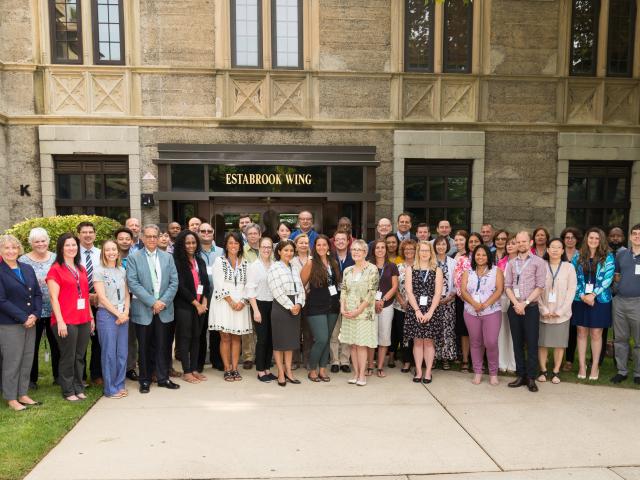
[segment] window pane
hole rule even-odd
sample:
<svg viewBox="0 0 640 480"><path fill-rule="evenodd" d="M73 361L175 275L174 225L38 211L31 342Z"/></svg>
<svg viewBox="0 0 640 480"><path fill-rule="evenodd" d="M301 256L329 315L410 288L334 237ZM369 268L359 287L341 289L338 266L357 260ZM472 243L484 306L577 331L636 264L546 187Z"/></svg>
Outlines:
<svg viewBox="0 0 640 480"><path fill-rule="evenodd" d="M236 66L259 67L258 55L260 27L258 20L258 0L235 0L234 4L235 8L235 52Z"/></svg>
<svg viewBox="0 0 640 480"><path fill-rule="evenodd" d="M363 172L362 167L350 167L331 167L331 184L332 184L331 188L333 192L347 193L350 192L363 192Z"/></svg>
<svg viewBox="0 0 640 480"><path fill-rule="evenodd" d="M613 226L621 226L624 230L627 221L626 216L626 211L623 209L608 209L606 212L607 218L606 227L609 228Z"/></svg>
<svg viewBox="0 0 640 480"><path fill-rule="evenodd" d="M105 192L105 198L110 199L127 199L129 194L128 189L129 191L128 179L126 174L109 174L105 176L106 189Z"/></svg>
<svg viewBox="0 0 640 480"><path fill-rule="evenodd" d="M609 201L620 202L624 202L626 197L626 178L607 178L607 187L606 200Z"/></svg>
<svg viewBox="0 0 640 480"><path fill-rule="evenodd" d="M416 225L419 223L425 223L426 221L426 213L425 209L421 208L407 208L404 210L412 215L412 224Z"/></svg>
<svg viewBox="0 0 640 480"><path fill-rule="evenodd" d="M467 215L468 209L464 208L448 208L446 217L449 221L452 227L452 232L461 229L466 229L468 226L468 217Z"/></svg>
<svg viewBox="0 0 640 480"><path fill-rule="evenodd" d="M107 207L104 215L117 221L123 225L129 217L129 209L126 207Z"/></svg>
<svg viewBox="0 0 640 480"><path fill-rule="evenodd" d="M275 67L290 67L297 68L301 67L299 60L299 23L298 0L274 0L275 8L275 29L272 41L276 48L276 53L275 57L276 63Z"/></svg>
<svg viewBox="0 0 640 480"><path fill-rule="evenodd" d="M444 187L445 181L444 177L429 177L429 200L434 201L444 201Z"/></svg>
<svg viewBox="0 0 640 480"><path fill-rule="evenodd" d="M579 201L586 200L586 178L574 177L569 177L568 184L568 201Z"/></svg>
<svg viewBox="0 0 640 480"><path fill-rule="evenodd" d="M405 179L405 199L408 201L422 201L426 199L426 185L424 177L409 177Z"/></svg>
<svg viewBox="0 0 640 480"><path fill-rule="evenodd" d="M594 209L592 208L587 211L587 225L584 225L588 228L593 226L598 227L604 229L606 228L604 220L604 216L605 210L603 209Z"/></svg>
<svg viewBox="0 0 640 480"><path fill-rule="evenodd" d="M609 13L607 67L608 75L631 76L633 60L633 44L635 32L634 29L636 14L635 9L635 4L636 0L610 0Z"/></svg>
<svg viewBox="0 0 640 480"><path fill-rule="evenodd" d="M575 75L594 75L596 67L597 39L597 31L599 12L599 0L573 0L573 10L571 44L570 74Z"/></svg>
<svg viewBox="0 0 640 480"><path fill-rule="evenodd" d="M120 24L120 4L117 0L113 2L105 0L100 0L98 7L98 16L97 21L98 37L96 40L98 47L98 52L99 58L95 62L119 62L122 60L121 55L122 26Z"/></svg>
<svg viewBox="0 0 640 480"><path fill-rule="evenodd" d="M587 228L586 223L587 225L586 218L586 210L582 208L576 209L567 209L567 226L575 227L580 228L583 232Z"/></svg>
<svg viewBox="0 0 640 480"><path fill-rule="evenodd" d="M445 209L443 208L429 208L428 211L428 216L427 223L430 225L437 225L437 223L441 220L445 218Z"/></svg>
<svg viewBox="0 0 640 480"><path fill-rule="evenodd" d="M102 184L103 180L103 176L101 175L87 174L89 175L85 175L85 189L86 187L85 198L88 199L103 199L103 189Z"/></svg>
<svg viewBox="0 0 640 480"><path fill-rule="evenodd" d="M53 36L55 38L54 57L54 61L75 62L81 58L81 47L80 38L78 34L80 26L80 19L79 4L74 0L63 0L51 3L51 9Z"/></svg>
<svg viewBox="0 0 640 480"><path fill-rule="evenodd" d="M57 184L57 197L61 199L65 199L82 200L82 176L74 174L73 175L67 174L59 174L56 176Z"/></svg>
<svg viewBox="0 0 640 480"><path fill-rule="evenodd" d="M465 0L446 0L445 5L445 20L443 34L443 51L444 63L443 68L445 72L469 73L471 70L471 49L473 22L473 4L471 0L465 3Z"/></svg>
<svg viewBox="0 0 640 480"><path fill-rule="evenodd" d="M204 166L200 165L171 165L171 183L173 191L204 191Z"/></svg>
<svg viewBox="0 0 640 480"><path fill-rule="evenodd" d="M434 48L433 29L433 15L435 2L420 0L406 0L405 19L406 30L405 35L405 66L407 70L422 70L433 71L433 52Z"/></svg>
<svg viewBox="0 0 640 480"><path fill-rule="evenodd" d="M601 177L593 177L588 179L588 198L589 202L595 202L604 200L604 191L605 179Z"/></svg>
<svg viewBox="0 0 640 480"><path fill-rule="evenodd" d="M448 179L448 183L447 200L468 200L468 177L449 177Z"/></svg>

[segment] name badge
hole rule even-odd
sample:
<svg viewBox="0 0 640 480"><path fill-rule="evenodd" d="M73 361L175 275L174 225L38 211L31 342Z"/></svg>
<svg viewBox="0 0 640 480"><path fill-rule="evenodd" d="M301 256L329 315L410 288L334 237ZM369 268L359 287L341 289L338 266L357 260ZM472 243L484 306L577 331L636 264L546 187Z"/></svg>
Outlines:
<svg viewBox="0 0 640 480"><path fill-rule="evenodd" d="M419 301L419 305L422 306L427 306L428 302L428 296L422 295L424 296L420 296Z"/></svg>
<svg viewBox="0 0 640 480"><path fill-rule="evenodd" d="M382 300L382 295L383 295L381 291L377 291L375 297L376 301Z"/></svg>
<svg viewBox="0 0 640 480"><path fill-rule="evenodd" d="M80 310L84 310L86 307L86 303L84 298L79 298L77 301L77 309Z"/></svg>
<svg viewBox="0 0 640 480"><path fill-rule="evenodd" d="M206 268L207 274L208 276L212 276L213 274L213 266L207 266Z"/></svg>
<svg viewBox="0 0 640 480"><path fill-rule="evenodd" d="M50 361L50 353L49 351L45 351L44 354L44 361L47 363L51 362Z"/></svg>
<svg viewBox="0 0 640 480"><path fill-rule="evenodd" d="M585 294L589 294L593 293L594 289L594 284L592 283L587 283L585 287Z"/></svg>
<svg viewBox="0 0 640 480"><path fill-rule="evenodd" d="M520 297L520 291L518 287L514 287L513 290L515 297L519 299Z"/></svg>
<svg viewBox="0 0 640 480"><path fill-rule="evenodd" d="M475 302L476 301L477 303L481 303L481 297L479 293L475 293L473 296Z"/></svg>
<svg viewBox="0 0 640 480"><path fill-rule="evenodd" d="M117 307L118 312L120 313L124 313L125 311L125 305L123 304L118 304Z"/></svg>
<svg viewBox="0 0 640 480"><path fill-rule="evenodd" d="M640 275L640 264L636 264L635 267L635 275Z"/></svg>
<svg viewBox="0 0 640 480"><path fill-rule="evenodd" d="M548 298L548 302L551 303L556 303L557 301L557 296L555 292L549 292Z"/></svg>
<svg viewBox="0 0 640 480"><path fill-rule="evenodd" d="M332 285L328 287L330 295L333 296L337 295L338 292L336 286L334 285Z"/></svg>
<svg viewBox="0 0 640 480"><path fill-rule="evenodd" d="M198 285L197 289L197 293L198 295L202 295L203 293L203 285L201 284L199 285Z"/></svg>

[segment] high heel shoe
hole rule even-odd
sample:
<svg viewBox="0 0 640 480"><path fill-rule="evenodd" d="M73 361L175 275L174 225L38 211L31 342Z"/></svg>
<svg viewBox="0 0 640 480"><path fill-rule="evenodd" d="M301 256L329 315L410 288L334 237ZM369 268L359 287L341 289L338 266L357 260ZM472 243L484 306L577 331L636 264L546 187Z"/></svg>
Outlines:
<svg viewBox="0 0 640 480"><path fill-rule="evenodd" d="M294 384L300 384L301 382L300 380L296 379L291 379L289 376L285 375L285 382L288 382Z"/></svg>

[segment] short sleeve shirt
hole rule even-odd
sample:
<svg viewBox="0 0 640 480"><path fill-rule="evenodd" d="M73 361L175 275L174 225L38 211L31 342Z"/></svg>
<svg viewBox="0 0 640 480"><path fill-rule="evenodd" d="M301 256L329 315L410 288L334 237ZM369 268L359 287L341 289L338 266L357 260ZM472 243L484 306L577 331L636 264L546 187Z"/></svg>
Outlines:
<svg viewBox="0 0 640 480"><path fill-rule="evenodd" d="M125 291L126 273L124 268L120 267L112 268L114 267L100 267L94 273L93 278L94 282L103 282L106 296L111 305L116 307L120 304L124 304L125 296ZM106 307L101 302L99 306Z"/></svg>
<svg viewBox="0 0 640 480"><path fill-rule="evenodd" d="M61 265L56 262L51 267L46 278L47 281L52 280L56 282L60 288L58 299L63 320L67 324L76 325L86 323L91 320L89 301L89 290L86 272L83 267L75 270L78 274L78 279L66 265ZM78 298L84 298L85 309L78 310ZM52 325L56 325L57 319L52 311L51 320ZM80 295L78 291L78 285L80 289Z"/></svg>
<svg viewBox="0 0 640 480"><path fill-rule="evenodd" d="M382 292L383 297L392 287L392 279L394 276L398 277L399 273L397 265L393 263L387 262L382 269L378 268L378 273L380 278L378 290ZM393 304L395 298L391 298L384 302L384 307L387 307Z"/></svg>

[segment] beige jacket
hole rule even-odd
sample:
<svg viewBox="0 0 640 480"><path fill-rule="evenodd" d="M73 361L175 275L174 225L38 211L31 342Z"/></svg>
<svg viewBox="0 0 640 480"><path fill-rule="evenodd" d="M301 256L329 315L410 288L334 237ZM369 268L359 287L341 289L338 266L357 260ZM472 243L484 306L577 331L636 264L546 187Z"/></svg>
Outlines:
<svg viewBox="0 0 640 480"><path fill-rule="evenodd" d="M551 324L559 324L568 321L571 317L571 309L577 286L577 278L575 270L573 266L570 262L562 262L554 283L552 280L552 274L549 269L548 262L545 262L547 266L547 273L546 277L545 288L540 297L539 303L540 317L540 322ZM553 304L549 302L549 297L551 292L555 293L556 300ZM545 319L541 316L552 313L559 314L559 316Z"/></svg>

